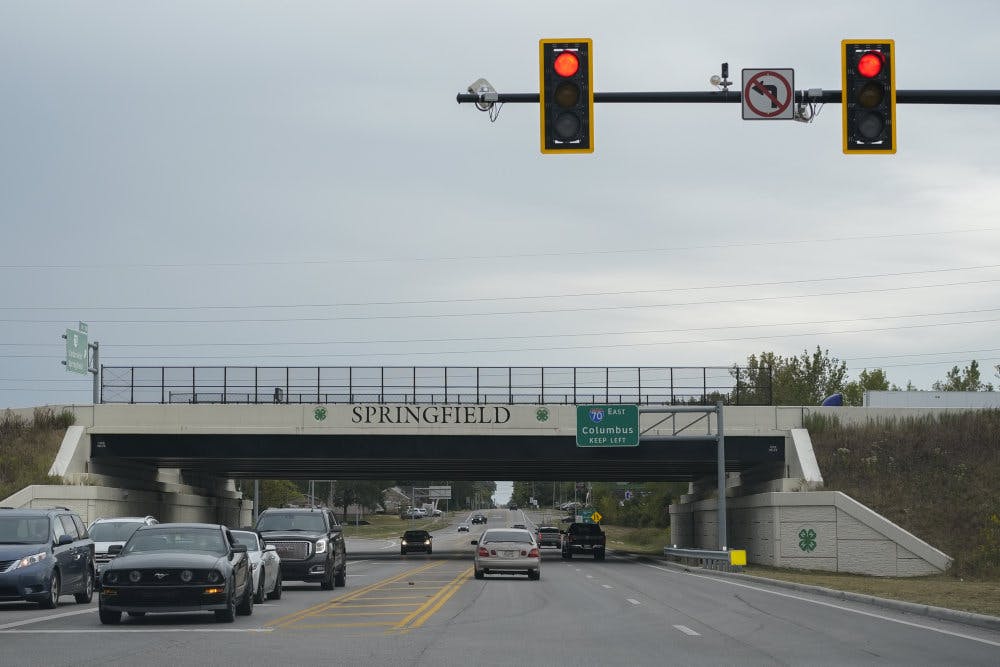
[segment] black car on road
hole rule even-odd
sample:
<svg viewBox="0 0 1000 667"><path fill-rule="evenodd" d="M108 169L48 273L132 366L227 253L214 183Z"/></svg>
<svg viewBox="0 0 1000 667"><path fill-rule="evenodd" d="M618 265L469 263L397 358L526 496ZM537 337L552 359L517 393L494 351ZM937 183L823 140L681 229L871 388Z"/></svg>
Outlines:
<svg viewBox="0 0 1000 667"><path fill-rule="evenodd" d="M142 617L148 613L213 611L218 622L232 622L237 614L248 615L252 614L254 593L246 545L237 544L226 526L212 524L163 523L139 528L122 547L113 544L108 551L115 558L102 568L99 601L99 617L102 624L119 624L123 612L134 617Z"/></svg>
<svg viewBox="0 0 1000 667"><path fill-rule="evenodd" d="M67 508L35 509L0 508L0 600L24 600L38 603L40 607L48 609L57 607L61 595L73 594L79 604L91 603L96 581L95 558L95 546L79 516Z"/></svg>
<svg viewBox="0 0 1000 667"><path fill-rule="evenodd" d="M255 528L266 544L274 545L281 560L280 564L282 580L319 582L322 590L330 590L337 586L346 586L346 547L340 526L332 510L316 508L276 508L263 511L259 516Z"/></svg>
<svg viewBox="0 0 1000 667"><path fill-rule="evenodd" d="M408 530L401 536L400 545L400 551L401 555L416 551L432 554L433 550L433 539L430 533L425 530Z"/></svg>

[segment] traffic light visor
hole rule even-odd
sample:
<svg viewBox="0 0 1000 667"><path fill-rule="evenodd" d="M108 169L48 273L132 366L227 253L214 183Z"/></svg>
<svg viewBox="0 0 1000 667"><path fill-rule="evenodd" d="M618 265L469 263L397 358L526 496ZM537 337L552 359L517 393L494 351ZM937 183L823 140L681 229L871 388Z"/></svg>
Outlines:
<svg viewBox="0 0 1000 667"><path fill-rule="evenodd" d="M566 77L570 77L576 74L579 69L579 61L576 55L569 51L562 51L555 59L553 65L554 70L559 76Z"/></svg>
<svg viewBox="0 0 1000 667"><path fill-rule="evenodd" d="M884 57L881 53L870 51L860 57L857 68L859 74L867 78L873 78L877 76L881 73L884 63Z"/></svg>

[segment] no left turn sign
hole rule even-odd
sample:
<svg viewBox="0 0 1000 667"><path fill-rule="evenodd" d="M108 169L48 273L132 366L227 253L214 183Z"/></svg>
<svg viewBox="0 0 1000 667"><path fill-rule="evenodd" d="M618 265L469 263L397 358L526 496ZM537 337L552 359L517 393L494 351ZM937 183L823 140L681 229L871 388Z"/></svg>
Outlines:
<svg viewBox="0 0 1000 667"><path fill-rule="evenodd" d="M744 120L769 120L794 119L794 69L742 69L742 107Z"/></svg>

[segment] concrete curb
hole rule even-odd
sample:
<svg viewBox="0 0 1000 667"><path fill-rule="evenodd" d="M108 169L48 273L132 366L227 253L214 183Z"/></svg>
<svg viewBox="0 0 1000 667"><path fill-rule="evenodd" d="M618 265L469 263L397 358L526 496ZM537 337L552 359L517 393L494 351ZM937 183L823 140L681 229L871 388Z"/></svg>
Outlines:
<svg viewBox="0 0 1000 667"><path fill-rule="evenodd" d="M637 558L683 571L744 580L849 601L867 604L902 612L994 630L1000 630L1000 617L884 598L869 595L788 581L738 573L732 573L700 568L650 556L638 556Z"/></svg>

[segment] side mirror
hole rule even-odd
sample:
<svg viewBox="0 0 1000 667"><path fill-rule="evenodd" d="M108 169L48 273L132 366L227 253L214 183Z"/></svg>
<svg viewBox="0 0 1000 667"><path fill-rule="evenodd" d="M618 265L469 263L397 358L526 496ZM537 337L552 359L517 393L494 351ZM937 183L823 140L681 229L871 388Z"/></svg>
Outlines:
<svg viewBox="0 0 1000 667"><path fill-rule="evenodd" d="M248 549L245 544L237 544L232 547L232 553L247 553Z"/></svg>
<svg viewBox="0 0 1000 667"><path fill-rule="evenodd" d="M478 540L473 540L469 543L472 545L478 545Z"/></svg>
<svg viewBox="0 0 1000 667"><path fill-rule="evenodd" d="M56 544L60 546L70 544L74 542L74 538L67 534L62 534L58 539Z"/></svg>
<svg viewBox="0 0 1000 667"><path fill-rule="evenodd" d="M334 533L342 533L343 529L344 528L340 525L335 525L331 526L331 532Z"/></svg>
<svg viewBox="0 0 1000 667"><path fill-rule="evenodd" d="M121 553L123 549L123 545L118 544L114 544L109 546L107 552L109 556L115 556Z"/></svg>
<svg viewBox="0 0 1000 667"><path fill-rule="evenodd" d="M272 544L269 544L265 545L264 550L266 552L276 552L276 546Z"/></svg>

